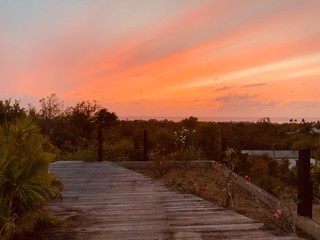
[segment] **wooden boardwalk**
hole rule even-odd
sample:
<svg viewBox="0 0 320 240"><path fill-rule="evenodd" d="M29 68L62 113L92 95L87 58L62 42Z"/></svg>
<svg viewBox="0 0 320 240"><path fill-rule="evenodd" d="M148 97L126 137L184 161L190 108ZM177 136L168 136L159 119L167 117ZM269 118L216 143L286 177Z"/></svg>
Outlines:
<svg viewBox="0 0 320 240"><path fill-rule="evenodd" d="M293 236L274 236L270 232L259 229L264 225L247 217L225 209L191 194L177 192L167 187L161 182L127 169L118 166L108 162L96 163L72 162L58 162L51 165L51 171L64 180L65 188L62 201L56 201L50 204L50 208L64 220L62 224L39 232L27 239L60 240L105 240L110 239L114 240L173 239L284 239L299 239Z"/></svg>

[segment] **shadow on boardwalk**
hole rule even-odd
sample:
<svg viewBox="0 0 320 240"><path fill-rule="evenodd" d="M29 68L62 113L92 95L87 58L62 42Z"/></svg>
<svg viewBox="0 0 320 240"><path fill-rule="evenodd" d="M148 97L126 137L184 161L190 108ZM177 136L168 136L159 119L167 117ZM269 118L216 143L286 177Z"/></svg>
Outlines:
<svg viewBox="0 0 320 240"><path fill-rule="evenodd" d="M59 240L89 240L124 239L136 240L149 239L240 239L299 239L294 236L275 236L270 232L261 230L262 224L247 217L223 208L190 194L180 193L168 188L158 181L108 162L98 163L68 162L58 162L51 165L51 171L64 180L65 187L63 200L51 203L50 208L63 219L63 223L58 226L42 230L26 239Z"/></svg>

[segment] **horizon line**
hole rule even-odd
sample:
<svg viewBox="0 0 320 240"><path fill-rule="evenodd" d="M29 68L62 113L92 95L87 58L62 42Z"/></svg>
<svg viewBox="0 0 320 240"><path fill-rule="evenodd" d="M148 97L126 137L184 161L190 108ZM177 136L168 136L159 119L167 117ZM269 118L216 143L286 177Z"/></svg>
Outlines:
<svg viewBox="0 0 320 240"><path fill-rule="evenodd" d="M191 117L195 117L200 121L213 121L217 120L221 122L256 122L263 119L270 119L271 124L272 123L283 123L290 122L290 120L294 120L296 122L302 122L304 119L304 122L309 122L320 121L320 117L231 117L209 116L197 116L192 115L188 116L117 116L122 120L154 120L152 119L159 120L165 120L180 121L187 118Z"/></svg>

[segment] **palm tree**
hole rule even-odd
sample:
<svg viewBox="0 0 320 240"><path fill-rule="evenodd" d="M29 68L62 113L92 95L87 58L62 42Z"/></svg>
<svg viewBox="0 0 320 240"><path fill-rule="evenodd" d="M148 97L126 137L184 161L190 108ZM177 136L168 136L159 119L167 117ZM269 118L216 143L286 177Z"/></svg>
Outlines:
<svg viewBox="0 0 320 240"><path fill-rule="evenodd" d="M43 146L46 140L40 133L40 129L29 119L20 120L0 126L0 233L1 239L10 239L13 235L18 235L31 230L40 222L57 223L58 219L49 211L45 208L45 204L51 199L60 195L63 184L52 174L48 172L48 163L54 159L54 155L43 150Z"/></svg>

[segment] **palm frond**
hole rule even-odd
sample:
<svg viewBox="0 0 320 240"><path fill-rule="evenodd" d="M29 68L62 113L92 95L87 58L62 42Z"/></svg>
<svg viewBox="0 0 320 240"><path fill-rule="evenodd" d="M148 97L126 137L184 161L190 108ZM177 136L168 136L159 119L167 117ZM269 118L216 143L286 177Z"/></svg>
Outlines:
<svg viewBox="0 0 320 240"><path fill-rule="evenodd" d="M1 239L8 239L15 234L19 234L32 229L38 222L43 221L56 223L57 219L48 211L44 207L47 201L61 195L61 191L63 186L62 182L56 179L56 177L48 172L48 165L53 157L51 153L44 152L42 147L46 140L41 136L39 128L28 119L17 120L12 124L6 124L0 127L0 199L1 203L0 208L0 233Z"/></svg>

